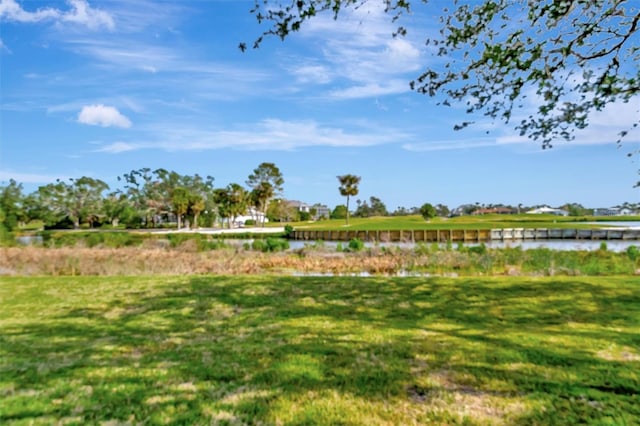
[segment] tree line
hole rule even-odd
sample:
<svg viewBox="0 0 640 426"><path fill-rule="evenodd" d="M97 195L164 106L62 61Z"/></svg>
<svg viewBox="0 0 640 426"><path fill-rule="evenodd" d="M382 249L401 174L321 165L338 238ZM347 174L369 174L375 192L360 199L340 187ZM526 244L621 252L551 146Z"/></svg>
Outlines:
<svg viewBox="0 0 640 426"><path fill-rule="evenodd" d="M82 224L91 227L106 224L116 227L122 225L130 228L157 227L169 220L177 222L178 230L186 226L213 226L216 221L221 221L231 227L237 217L249 211L253 213L256 223L263 225L270 202L281 193L284 179L278 167L274 163L263 162L247 177L246 186L236 183L231 183L224 187L215 187L213 176L185 175L161 168L157 169L143 168L126 173L117 178L122 184L121 188L112 190L106 182L86 176L57 181L39 187L30 194L24 194L22 184L11 179L7 185L0 186L0 221L5 231L11 231L31 221L41 220L47 228L80 228Z"/></svg>
<svg viewBox="0 0 640 426"><path fill-rule="evenodd" d="M32 221L41 221L46 228L73 228L101 226L107 224L113 227L123 226L127 228L155 228L169 223L179 229L186 227L213 227L217 222L230 227L249 211L254 224L264 226L265 220L291 222L312 220L327 216L332 219L345 219L347 224L350 216L358 217L422 215L427 221L437 216L444 217L461 215L491 213L522 213L539 206L492 204L465 204L454 209L442 204L425 203L420 207L399 207L390 213L381 198L372 195L368 200L356 199L356 209L351 213L350 200L358 195L361 177L349 174L337 176L340 194L346 198L346 204L338 205L326 215L318 215L319 204L303 210L280 198L284 179L278 167L274 163L260 163L248 177L245 184L231 183L224 187L215 187L212 176L184 175L164 169L143 168L118 176L121 188L113 190L104 181L86 176L57 181L40 187L31 194L24 194L22 185L14 180L0 187L0 233L14 230ZM591 216L594 210L577 203L567 203L559 207L572 216ZM635 211L640 208L639 204L623 203L620 207Z"/></svg>

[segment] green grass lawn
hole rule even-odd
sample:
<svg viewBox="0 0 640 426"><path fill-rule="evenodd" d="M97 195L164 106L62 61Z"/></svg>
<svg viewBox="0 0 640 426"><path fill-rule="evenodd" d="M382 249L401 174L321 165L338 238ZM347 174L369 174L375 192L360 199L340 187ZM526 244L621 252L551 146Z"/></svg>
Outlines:
<svg viewBox="0 0 640 426"><path fill-rule="evenodd" d="M464 216L449 218L436 217L427 222L419 215L409 216L358 218L350 218L348 228L345 224L345 219L324 220L316 222L298 222L290 224L296 229L338 230L342 229L363 230L411 230L434 229L474 229L523 228L589 228L606 226L606 221L633 220L640 220L638 217L578 217L564 217L552 215L534 215L530 214L508 215L494 215ZM585 222L603 222L595 226Z"/></svg>
<svg viewBox="0 0 640 426"><path fill-rule="evenodd" d="M640 423L640 284L637 277L575 278L343 278L224 276L184 276L180 277L2 277L0 289L0 424L363 424L595 424L628 425Z"/></svg>

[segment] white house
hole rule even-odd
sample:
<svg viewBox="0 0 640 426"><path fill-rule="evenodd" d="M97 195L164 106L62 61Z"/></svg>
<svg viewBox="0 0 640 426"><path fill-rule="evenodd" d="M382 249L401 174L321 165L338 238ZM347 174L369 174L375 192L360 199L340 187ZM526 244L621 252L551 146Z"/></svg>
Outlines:
<svg viewBox="0 0 640 426"><path fill-rule="evenodd" d="M614 207L610 208L595 208L593 214L595 216L625 216L634 215L634 213L631 209L627 208L621 208Z"/></svg>
<svg viewBox="0 0 640 426"><path fill-rule="evenodd" d="M246 221L251 220L255 221L256 224L261 224L264 218L264 223L268 223L268 218L265 217L264 213L257 210L253 207L250 207L244 216L242 215L235 218L234 226L245 226Z"/></svg>
<svg viewBox="0 0 640 426"><path fill-rule="evenodd" d="M556 209L545 206L543 207L538 208L525 212L528 214L549 214L561 216L568 216L569 213L567 211L560 209Z"/></svg>

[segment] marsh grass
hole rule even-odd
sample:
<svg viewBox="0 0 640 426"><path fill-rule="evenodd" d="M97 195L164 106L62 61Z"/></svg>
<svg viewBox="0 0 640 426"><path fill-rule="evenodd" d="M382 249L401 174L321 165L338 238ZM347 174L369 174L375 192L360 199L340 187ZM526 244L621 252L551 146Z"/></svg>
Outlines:
<svg viewBox="0 0 640 426"><path fill-rule="evenodd" d="M464 424L636 424L640 418L640 292L635 278L495 278L491 279L397 278L313 278L233 276L147 277L5 277L0 284L0 424L342 424L359 425Z"/></svg>
<svg viewBox="0 0 640 426"><path fill-rule="evenodd" d="M254 244L233 245L221 240L198 238L188 238L170 243L166 240L148 239L139 247L108 248L104 247L64 247L60 248L24 247L0 248L0 275L125 275L158 274L168 275L203 274L313 273L394 275L405 274L477 276L506 275L640 275L640 258L636 249L618 253L604 249L593 251L559 251L542 248L526 250L519 248L490 249L482 245L473 247L441 247L437 245L418 245L414 248L406 248L378 246L361 248L359 243L350 244L345 248L330 250L321 244L312 244L301 249L283 252L288 246L287 240L272 238L254 240Z"/></svg>

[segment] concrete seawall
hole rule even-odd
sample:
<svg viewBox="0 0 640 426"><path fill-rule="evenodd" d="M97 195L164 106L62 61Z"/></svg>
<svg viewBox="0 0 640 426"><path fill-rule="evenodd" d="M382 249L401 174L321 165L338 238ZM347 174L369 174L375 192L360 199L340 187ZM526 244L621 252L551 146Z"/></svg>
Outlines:
<svg viewBox="0 0 640 426"><path fill-rule="evenodd" d="M338 230L325 231L319 230L294 230L289 238L296 240L348 241L354 239L371 242L410 242L414 243L425 242L478 242L524 240L640 240L640 229L569 229L527 228L505 228L503 229L474 229L458 230L451 229L433 230L398 230L390 231L378 230L372 231Z"/></svg>

